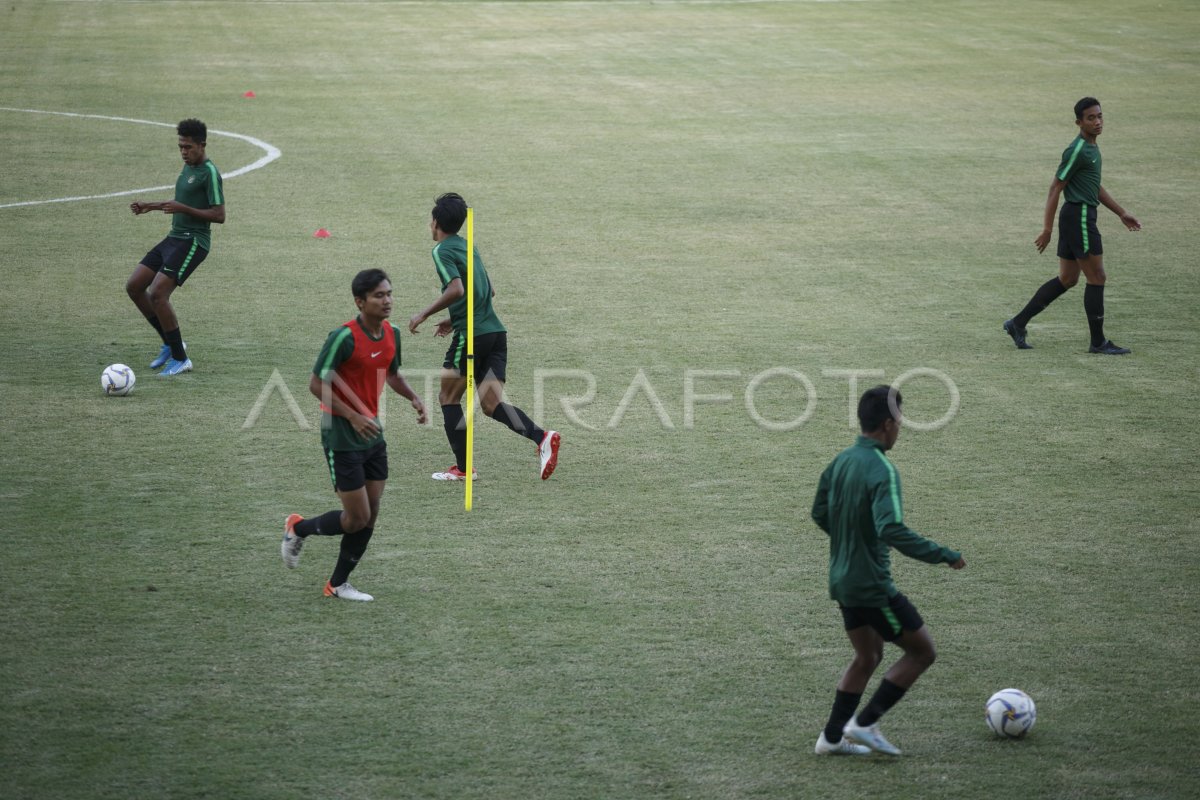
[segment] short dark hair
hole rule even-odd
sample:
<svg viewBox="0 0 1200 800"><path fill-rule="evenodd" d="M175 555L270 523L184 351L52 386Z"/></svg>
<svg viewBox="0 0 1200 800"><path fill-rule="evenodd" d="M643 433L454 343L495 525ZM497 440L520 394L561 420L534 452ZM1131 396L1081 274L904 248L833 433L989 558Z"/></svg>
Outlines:
<svg viewBox="0 0 1200 800"><path fill-rule="evenodd" d="M183 137L190 138L195 142L201 144L206 143L207 129L205 123L198 119L192 118L181 120L177 127L177 135Z"/></svg>
<svg viewBox="0 0 1200 800"><path fill-rule="evenodd" d="M459 194L451 192L443 194L437 198L431 214L439 229L448 234L457 234L466 220L467 212L467 205L465 201Z"/></svg>
<svg viewBox="0 0 1200 800"><path fill-rule="evenodd" d="M865 433L869 433L879 430L887 419L899 420L902 400L900 392L892 386L880 385L867 390L861 397L858 405L857 414L860 422L861 430Z"/></svg>
<svg viewBox="0 0 1200 800"><path fill-rule="evenodd" d="M1074 105L1075 119L1080 121L1083 117L1083 112L1092 107L1100 105L1100 101L1093 97L1088 96L1081 99Z"/></svg>
<svg viewBox="0 0 1200 800"><path fill-rule="evenodd" d="M372 291L384 281L391 281L386 272L381 269L375 268L371 268L359 272L354 278L352 282L352 293L357 298L364 298Z"/></svg>

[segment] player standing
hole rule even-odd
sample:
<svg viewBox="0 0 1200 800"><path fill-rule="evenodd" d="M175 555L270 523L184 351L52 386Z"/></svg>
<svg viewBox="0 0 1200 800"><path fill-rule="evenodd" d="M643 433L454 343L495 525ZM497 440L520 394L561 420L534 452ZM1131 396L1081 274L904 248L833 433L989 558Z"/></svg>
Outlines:
<svg viewBox="0 0 1200 800"><path fill-rule="evenodd" d="M212 223L223 224L226 219L222 179L219 171L206 154L206 125L198 119L185 119L177 125L178 146L185 165L177 179L174 200L154 202L134 201L130 207L135 216L156 210L172 215L172 224L168 236L146 254L127 281L126 291L137 307L160 336L163 343L159 353L149 364L152 369L163 368L159 376L171 376L193 370L192 362L186 353L178 319L170 300L172 292L183 284L205 259L211 247L210 232Z"/></svg>
<svg viewBox="0 0 1200 800"><path fill-rule="evenodd" d="M1086 279L1083 302L1091 337L1089 353L1117 355L1126 354L1131 350L1116 345L1105 337L1103 329L1105 274L1101 237L1096 224L1098 204L1102 204L1118 216L1127 229L1138 232L1142 224L1117 203L1101 184L1101 154L1096 142L1103 129L1103 117L1099 100L1085 96L1074 107L1079 134L1064 152L1049 191L1045 207L1043 231L1034 239L1037 250L1042 253L1049 242L1060 195L1066 196L1059 220L1057 254L1059 258L1059 274L1041 286L1028 303L1016 316L1004 322L1003 327L1019 349L1028 349L1026 326L1030 320L1077 283L1081 271Z"/></svg>
<svg viewBox="0 0 1200 800"><path fill-rule="evenodd" d="M830 537L829 580L830 597L837 602L855 655L838 683L831 715L814 748L817 754L862 755L872 750L896 756L901 752L880 733L877 720L897 702L936 658L933 640L917 609L894 585L890 572L890 547L925 563L946 563L955 570L966 566L961 554L925 538L908 528L903 521L900 478L885 453L894 446L899 434L901 393L885 385L866 391L859 400L858 415L862 432L853 446L840 453L822 473L812 508L812 518ZM865 688L882 659L885 641L897 644L904 654L893 664L863 711L854 716Z"/></svg>
<svg viewBox="0 0 1200 800"><path fill-rule="evenodd" d="M400 332L387 321L393 304L391 282L383 270L369 269L358 273L351 284L359 316L330 333L319 355L310 380L310 391L322 401L322 442L328 469L343 508L308 520L295 513L287 516L281 550L285 566L295 569L306 537L312 535L341 536L340 552L333 572L324 589L325 596L370 602L374 597L354 588L347 580L366 550L373 531L388 473L387 450L377 406L385 383L412 404L421 425L427 421L425 405L398 371L401 361Z"/></svg>
<svg viewBox="0 0 1200 800"><path fill-rule="evenodd" d="M448 308L450 317L437 323L434 335L452 337L443 364L439 395L446 434L456 460L455 466L431 476L436 480L458 481L466 478L466 432L461 401L466 389L466 240L457 234L466 220L467 206L464 199L456 193L446 193L437 198L431 215L430 228L434 242L432 256L441 285L441 294L430 306L410 318L408 328L414 335L425 319ZM558 432L541 429L519 408L505 402L503 397L507 360L506 330L495 313L492 301L495 293L479 253L476 249L473 254L474 306L474 346L475 372L481 407L485 414L534 442L539 447L540 477L547 480L556 467L561 436Z"/></svg>

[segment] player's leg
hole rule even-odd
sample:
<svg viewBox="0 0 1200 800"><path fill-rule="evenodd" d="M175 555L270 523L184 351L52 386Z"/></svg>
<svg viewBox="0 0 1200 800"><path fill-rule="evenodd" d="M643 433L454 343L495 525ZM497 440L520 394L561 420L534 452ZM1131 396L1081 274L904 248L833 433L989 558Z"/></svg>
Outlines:
<svg viewBox="0 0 1200 800"><path fill-rule="evenodd" d="M838 690L861 695L883 658L884 640L874 629L864 624L851 630L847 630L847 635L854 650L854 657L844 672L837 686Z"/></svg>
<svg viewBox="0 0 1200 800"><path fill-rule="evenodd" d="M932 638L916 610L906 599L902 601L907 607L904 614L893 608L896 617L901 620L901 631L891 641L902 649L903 654L887 671L879 687L857 719L860 725L869 726L878 722L879 718L898 702L915 682L936 660L936 652Z"/></svg>
<svg viewBox="0 0 1200 800"><path fill-rule="evenodd" d="M1104 323L1105 309L1104 298L1106 279L1102 253L1090 255L1078 262L1086 280L1084 292L1084 307L1089 327L1090 341L1089 353L1120 355L1130 353L1129 349L1121 347L1108 340L1104 332Z"/></svg>
<svg viewBox="0 0 1200 800"><path fill-rule="evenodd" d="M166 336L167 332L179 329L179 322L174 309L170 302L170 298L177 286L176 280L160 271L154 277L147 290L147 298L153 312L159 320Z"/></svg>
<svg viewBox="0 0 1200 800"><path fill-rule="evenodd" d="M891 755L900 755L900 750L883 737L878 725L880 717L900 700L919 675L932 664L935 656L932 640L918 611L903 594L898 593L890 599L887 608L873 609L875 613L869 621L883 640L897 643L905 653L888 671L863 710L858 712L844 730L845 736L852 741L867 746L876 751Z"/></svg>
<svg viewBox="0 0 1200 800"><path fill-rule="evenodd" d="M1019 349L1031 349L1026 340L1026 327L1030 320L1077 283L1080 269L1077 260L1086 256L1090 245L1087 239L1087 207L1072 203L1065 203L1059 213L1057 255L1059 259L1059 275L1043 284L1020 312L1004 324L1004 329L1012 338Z"/></svg>
<svg viewBox="0 0 1200 800"><path fill-rule="evenodd" d="M366 464L369 451L336 451L324 448L325 460L328 467L331 481L341 503L341 508L307 519L297 514L287 516L281 550L285 565L292 569L297 566L304 540L310 536L343 536L348 533L354 533L369 525L372 520L371 496L366 488L367 480Z"/></svg>
<svg viewBox="0 0 1200 800"><path fill-rule="evenodd" d="M371 596L360 592L349 584L348 578L361 559L373 534L388 473L386 443L381 442L365 453L363 460L363 472L366 482L354 497L353 519L349 520L350 525L343 523L343 527L350 527L361 521L362 525L342 536L338 560L326 589L326 594L348 599L371 600ZM350 513L352 509L343 500L344 513ZM363 520L357 516L363 513L365 501L367 517Z"/></svg>
<svg viewBox="0 0 1200 800"><path fill-rule="evenodd" d="M369 524L372 518L371 505L371 491L368 487L372 482L368 481L366 485L352 491L338 491L343 507L340 517L340 526L343 532L334 569L323 590L325 596L360 601L371 601L373 597L354 588L348 581L349 575L357 565L364 552L373 532ZM382 485L376 490L382 493Z"/></svg>
<svg viewBox="0 0 1200 800"><path fill-rule="evenodd" d="M481 407L486 415L504 424L516 433L531 440L539 447L540 475L543 480L547 479L555 469L561 437L557 432L544 430L535 424L522 409L506 402L504 396L504 386L506 378L507 356L506 333L500 332L476 338L476 365L483 371L484 379L478 383Z"/></svg>
<svg viewBox="0 0 1200 800"><path fill-rule="evenodd" d="M891 702L872 710L869 704L864 716L870 721L872 716L876 719L895 703L936 660L936 650L927 626L922 625L918 630L904 630L894 643L901 647L903 654L888 670L883 678L903 691Z"/></svg>
<svg viewBox="0 0 1200 800"><path fill-rule="evenodd" d="M155 270L143 263L139 263L128 279L125 286L126 291L131 300L142 314L161 335L161 325L157 324L153 307L147 294L148 289L157 274Z"/></svg>
<svg viewBox="0 0 1200 800"><path fill-rule="evenodd" d="M159 376L176 375L192 370L192 363L186 353L178 318L169 299L177 287L181 287L195 269L205 260L207 252L194 241L168 238L163 257L163 266L149 288L148 295L153 308L162 325L164 340L171 348L171 355Z"/></svg>
<svg viewBox="0 0 1200 800"><path fill-rule="evenodd" d="M1033 349L1026 341L1027 333L1026 328L1030 320L1077 283L1079 274L1079 265L1072 259L1059 258L1059 274L1039 287L1031 299L1019 313L1004 323L1004 329L1013 339L1018 349Z"/></svg>
<svg viewBox="0 0 1200 800"><path fill-rule="evenodd" d="M443 472L435 472L432 476L434 480L451 481L466 480L466 439L465 416L461 401L466 389L466 347L464 334L453 330L443 363L439 391L439 402L443 416L443 424L447 439L455 458L455 464Z"/></svg>
<svg viewBox="0 0 1200 800"><path fill-rule="evenodd" d="M481 409L485 415L503 424L519 435L539 444L545 436L545 431L536 425L523 410L505 401L504 394L504 383L502 378L498 378L494 372L489 371L478 385L479 396Z"/></svg>
<svg viewBox="0 0 1200 800"><path fill-rule="evenodd" d="M1063 292L1075 286L1078 282L1082 267L1079 261L1075 259L1059 258L1059 273L1057 279L1060 284L1063 288Z"/></svg>
<svg viewBox="0 0 1200 800"><path fill-rule="evenodd" d="M187 355L178 320L170 300L171 295L177 287L175 280L161 271L149 287L148 294L155 314L163 328L163 339L169 351L169 357L163 366L160 376L172 376L192 370L192 364Z"/></svg>
<svg viewBox="0 0 1200 800"><path fill-rule="evenodd" d="M505 402L504 393L507 365L507 350L506 333L499 332L476 337L475 350L476 378L481 409L485 415L502 423L518 434L530 439L536 443L540 443L545 433L520 409Z"/></svg>
<svg viewBox="0 0 1200 800"><path fill-rule="evenodd" d="M145 255L128 279L125 287L127 294L143 316L159 335L163 345L158 354L150 363L151 369L156 369L163 365L170 358L170 349L163 334L163 327L156 314L148 294L148 290L162 265L161 243Z"/></svg>
<svg viewBox="0 0 1200 800"><path fill-rule="evenodd" d="M325 589L325 595L344 599L371 600L371 596L359 591L349 584L348 578L364 555L374 530L374 522L377 517L381 497L386 480L368 480L363 488L359 490L354 500L355 510L351 525L346 527L353 527L360 519L357 515L363 513L363 505L367 514L365 524L342 536L337 562ZM350 508L344 504L344 514L349 512Z"/></svg>
<svg viewBox="0 0 1200 800"><path fill-rule="evenodd" d="M456 481L466 479L466 438L465 415L461 402L466 390L466 378L463 372L465 361L465 351L461 360L452 359L449 352L441 375L439 391L439 404L442 410L444 430L455 459L455 464L445 471L434 473L432 477L436 480ZM451 352L457 347L452 341Z"/></svg>
<svg viewBox="0 0 1200 800"><path fill-rule="evenodd" d="M853 743L843 738L843 732L847 723L853 718L869 680L882 659L884 640L875 630L854 618L854 609L843 609L843 617L848 628L846 632L854 651L854 656L838 683L834 701L828 721L819 738L815 747L816 754L841 754L852 755L869 753L871 748Z"/></svg>

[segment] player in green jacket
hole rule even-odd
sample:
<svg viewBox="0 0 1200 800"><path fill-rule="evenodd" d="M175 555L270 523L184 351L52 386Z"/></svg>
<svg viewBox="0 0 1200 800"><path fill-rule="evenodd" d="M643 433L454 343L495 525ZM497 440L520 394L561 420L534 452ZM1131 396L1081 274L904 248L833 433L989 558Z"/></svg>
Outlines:
<svg viewBox="0 0 1200 800"><path fill-rule="evenodd" d="M879 732L878 721L935 660L935 648L930 634L915 606L897 589L890 574L890 548L927 563L946 563L955 570L966 566L961 554L919 535L904 524L899 474L884 453L893 447L900 432L900 393L888 386L878 386L862 394L857 410L862 432L854 445L841 452L822 473L812 508L812 518L830 537L829 592L841 609L844 625L855 655L839 681L831 716L815 747L816 754L867 754L872 750L896 756L901 752ZM889 670L864 710L854 717L864 690L883 657L884 641L896 643L905 653Z"/></svg>

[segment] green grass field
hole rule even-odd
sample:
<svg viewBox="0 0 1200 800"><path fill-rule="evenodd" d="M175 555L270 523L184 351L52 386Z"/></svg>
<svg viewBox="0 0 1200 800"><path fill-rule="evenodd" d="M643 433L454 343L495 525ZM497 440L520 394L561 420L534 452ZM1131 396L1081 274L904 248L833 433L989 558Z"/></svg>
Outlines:
<svg viewBox="0 0 1200 800"><path fill-rule="evenodd" d="M10 0L0 10L0 385L8 401L0 426L0 796L16 798L1185 798L1197 793L1200 459L1193 407L1200 377L1195 256L1200 6L1186 0L1063 2L90 2ZM279 563L282 518L333 509L307 376L326 333L354 313L348 282L362 267L391 272L400 324L436 294L427 222L434 196L450 189L466 195L510 336L509 397L565 436L558 473L542 484L530 446L490 420L478 425L475 510L463 512L461 487L428 480L451 462L431 389L433 424L419 429L402 400L387 403L392 472L375 538L353 581L378 600L354 605L320 597L337 549L331 540L311 542L296 572ZM961 400L949 424L905 432L893 456L904 480L908 523L967 557L962 573L895 558L895 579L928 619L941 658L883 723L902 759L824 760L811 753L850 650L825 587L826 541L807 516L819 471L853 435L848 372L864 386L905 376L906 411L917 422L948 416L951 384ZM215 230L213 254L175 299L196 372L167 382L146 368L158 345L122 288L135 263L168 229L163 216L131 216L128 197L13 205L172 184L180 166L173 131L164 127L37 110L171 123L188 115L279 148L281 159L225 183L229 223ZM1087 93L1104 101L1105 187L1146 226L1134 235L1102 211L1108 272L1107 330L1132 356L1090 357L1079 287L1029 326L1035 350L1018 353L1000 327L1056 269L1032 244L1058 155L1074 135L1071 105ZM981 719L984 699L1011 685L1036 698L1040 721L1024 742L995 741ZM441 365L444 340L406 337L403 362L419 386ZM212 134L207 152L227 174L263 156L251 142ZM139 372L132 397L103 398L98 375L117 360ZM300 425L278 391L255 406L275 371L306 414Z"/></svg>

